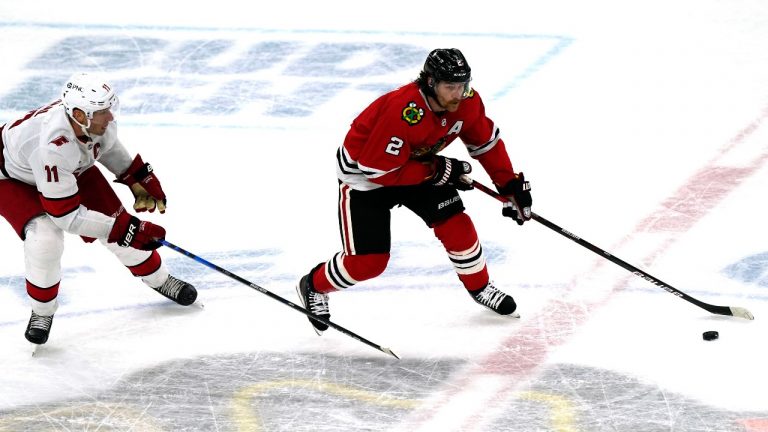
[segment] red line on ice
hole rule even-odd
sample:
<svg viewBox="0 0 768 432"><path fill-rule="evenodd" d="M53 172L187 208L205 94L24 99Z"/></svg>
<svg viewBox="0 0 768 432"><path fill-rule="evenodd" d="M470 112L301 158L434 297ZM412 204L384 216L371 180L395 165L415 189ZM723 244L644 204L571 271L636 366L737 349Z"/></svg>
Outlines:
<svg viewBox="0 0 768 432"><path fill-rule="evenodd" d="M464 372L435 400L426 407L413 415L411 419L417 425L426 426L450 400L459 394L477 377L492 374L497 375L507 384L485 397L489 403L503 400L533 378L553 347L561 345L571 337L577 327L583 324L594 311L606 303L625 283L626 279L622 279L603 298L587 302L571 303L561 298L550 301L541 310L540 314L518 327L513 335L502 341L496 351ZM768 106L761 115L741 130L703 167L694 174L674 193L662 202L662 207L641 221L629 235L617 245L616 249L631 239L632 235L644 232L684 233L727 197L729 193L763 166L768 158L767 143L761 143L753 154L748 154L747 162L737 166L728 165L727 158L733 150L742 150L739 145L746 143L768 118ZM481 424L484 417L481 412L468 413L462 424L455 424L456 430L469 430ZM649 254L649 259L658 256L675 243L677 236L670 236ZM607 260L599 259L595 262L593 270L605 264ZM578 284L574 279L570 284L570 290Z"/></svg>

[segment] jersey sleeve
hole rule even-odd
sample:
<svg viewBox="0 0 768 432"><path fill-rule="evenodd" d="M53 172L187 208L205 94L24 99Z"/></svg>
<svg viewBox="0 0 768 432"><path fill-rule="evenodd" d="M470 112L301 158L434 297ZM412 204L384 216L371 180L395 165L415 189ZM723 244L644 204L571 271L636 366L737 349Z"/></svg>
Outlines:
<svg viewBox="0 0 768 432"><path fill-rule="evenodd" d="M491 119L487 117L484 105L479 95L473 89L473 93L465 103L471 104L472 117L468 127L462 130L460 136L472 158L478 160L494 183L498 185L504 185L515 176L512 164L507 152L504 142L501 138L499 129Z"/></svg>
<svg viewBox="0 0 768 432"><path fill-rule="evenodd" d="M110 232L115 219L102 213L87 209L80 204L80 197L76 177L74 173L80 159L77 144L64 135L59 135L39 148L34 157L30 159L32 169L43 208L57 226L68 233L95 238L106 238Z"/></svg>
<svg viewBox="0 0 768 432"><path fill-rule="evenodd" d="M491 179L497 185L502 186L506 184L515 177L513 167L502 139L498 139L497 144L491 149L476 158L480 163Z"/></svg>

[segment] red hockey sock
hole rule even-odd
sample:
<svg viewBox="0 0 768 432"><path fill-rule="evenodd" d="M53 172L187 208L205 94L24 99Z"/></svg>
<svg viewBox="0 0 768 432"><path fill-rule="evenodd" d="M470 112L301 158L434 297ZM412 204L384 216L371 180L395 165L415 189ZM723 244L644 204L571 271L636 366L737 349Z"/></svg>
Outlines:
<svg viewBox="0 0 768 432"><path fill-rule="evenodd" d="M476 291L486 286L489 281L489 277L485 260L474 226L469 216L462 212L448 219L433 226L436 237L442 242L459 278L467 290Z"/></svg>
<svg viewBox="0 0 768 432"><path fill-rule="evenodd" d="M330 260L317 266L314 271L312 279L314 288L317 292L324 293L346 289L362 281L374 278L382 273L386 268L389 258L389 254L377 254L347 255L343 252L339 252Z"/></svg>

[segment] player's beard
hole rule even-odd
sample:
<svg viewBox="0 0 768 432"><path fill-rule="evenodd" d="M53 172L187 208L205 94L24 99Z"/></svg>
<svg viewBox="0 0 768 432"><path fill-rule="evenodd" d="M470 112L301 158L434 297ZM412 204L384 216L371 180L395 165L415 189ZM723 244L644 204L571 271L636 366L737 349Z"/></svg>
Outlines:
<svg viewBox="0 0 768 432"><path fill-rule="evenodd" d="M443 105L446 110L450 112L454 112L458 110L461 100L459 99L456 99L445 102Z"/></svg>
<svg viewBox="0 0 768 432"><path fill-rule="evenodd" d="M450 112L454 112L458 110L460 103L462 99L447 99L437 95L432 98L437 104L441 108L446 111Z"/></svg>

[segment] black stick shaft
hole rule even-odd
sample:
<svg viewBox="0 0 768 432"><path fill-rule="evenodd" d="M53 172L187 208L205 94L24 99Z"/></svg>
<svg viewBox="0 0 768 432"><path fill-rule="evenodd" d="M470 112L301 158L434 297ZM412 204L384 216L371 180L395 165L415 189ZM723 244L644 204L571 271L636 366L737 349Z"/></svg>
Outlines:
<svg viewBox="0 0 768 432"><path fill-rule="evenodd" d="M315 315L306 309L293 303L286 299L273 293L268 290L204 259L190 252L161 238L160 243L198 262L231 278L260 292L277 301L313 319L326 324L331 327L348 336L380 351L399 359L397 355L388 348L383 347L351 331L324 318Z"/></svg>
<svg viewBox="0 0 768 432"><path fill-rule="evenodd" d="M587 241L541 216L532 212L532 219L541 224L612 262L636 275L674 295L714 314L733 316L734 314L731 307L714 305L703 302L681 291L640 269ZM502 202L508 202L508 199L486 186L472 179L471 183L475 188L491 196ZM739 315L748 319L752 318Z"/></svg>

